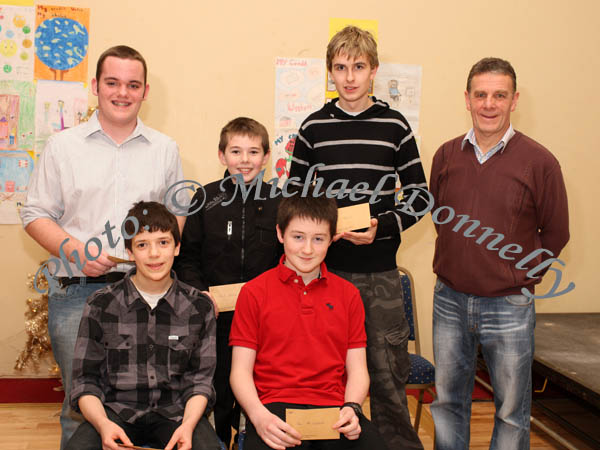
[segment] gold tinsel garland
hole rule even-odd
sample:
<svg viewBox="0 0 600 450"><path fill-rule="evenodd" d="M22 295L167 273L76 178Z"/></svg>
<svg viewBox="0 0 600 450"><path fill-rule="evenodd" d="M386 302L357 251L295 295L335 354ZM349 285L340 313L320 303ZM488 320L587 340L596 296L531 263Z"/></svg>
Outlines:
<svg viewBox="0 0 600 450"><path fill-rule="evenodd" d="M53 360L50 339L48 333L48 296L47 292L48 286L45 276L40 272L37 282L38 289L47 291L38 298L28 298L26 302L28 309L25 313L26 320L25 327L28 337L25 347L16 360L15 367L16 370L23 370L28 364L32 364L35 370L39 370L40 361L44 358L51 358L53 363L50 372L54 375L58 374L59 370L56 364ZM29 280L28 285L31 290L34 290L35 275L28 274Z"/></svg>

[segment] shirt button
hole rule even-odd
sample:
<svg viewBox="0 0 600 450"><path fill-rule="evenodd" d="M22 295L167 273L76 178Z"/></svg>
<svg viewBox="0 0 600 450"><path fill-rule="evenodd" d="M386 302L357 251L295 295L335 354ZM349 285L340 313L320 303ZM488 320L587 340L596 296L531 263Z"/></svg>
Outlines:
<svg viewBox="0 0 600 450"><path fill-rule="evenodd" d="M153 350L154 347L153 344L150 344L149 346L149 350Z"/></svg>
<svg viewBox="0 0 600 450"><path fill-rule="evenodd" d="M155 377L152 375L151 374L149 378L152 380L154 380Z"/></svg>
<svg viewBox="0 0 600 450"><path fill-rule="evenodd" d="M298 279L294 279L294 283L298 283Z"/></svg>
<svg viewBox="0 0 600 450"><path fill-rule="evenodd" d="M307 292L305 291L302 293L305 295L307 295Z"/></svg>

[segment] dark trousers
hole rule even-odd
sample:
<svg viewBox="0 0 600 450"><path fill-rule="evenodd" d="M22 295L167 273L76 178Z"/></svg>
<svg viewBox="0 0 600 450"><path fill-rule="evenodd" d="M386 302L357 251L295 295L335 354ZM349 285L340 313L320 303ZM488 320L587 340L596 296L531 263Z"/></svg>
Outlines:
<svg viewBox="0 0 600 450"><path fill-rule="evenodd" d="M361 414L359 417L359 421L361 428L361 432L358 440L348 440L341 434L340 439L328 440L310 440L302 441L301 445L293 448L297 449L332 450L387 450L388 448L372 423ZM271 450L271 448L261 439L252 423L249 421L246 422L246 437L244 441L244 450ZM320 408L324 406L304 405L278 402L264 405L269 411L285 421L285 412L286 408L302 409L316 408Z"/></svg>
<svg viewBox="0 0 600 450"><path fill-rule="evenodd" d="M124 421L114 412L109 408L105 407L108 418L122 428L134 445L149 445L159 448L165 448L175 431L182 423L170 420L156 413L151 412L141 417L133 424ZM67 444L65 450L102 450L102 443L100 435L89 422L84 422L77 429ZM204 415L196 426L192 436L192 450L217 450L221 448L217 436L207 419Z"/></svg>
<svg viewBox="0 0 600 450"><path fill-rule="evenodd" d="M405 315L400 276L397 270L374 273L352 273L330 270L334 273L353 283L359 290L365 309L365 326L367 337L367 361L370 378L370 400L372 421L389 446L394 449L407 449L422 450L423 446L411 423L406 396L405 386L409 375L410 363L407 347L410 330Z"/></svg>
<svg viewBox="0 0 600 450"><path fill-rule="evenodd" d="M216 394L216 402L214 408L215 429L218 436L225 444L228 449L231 439L231 433L232 427L238 430L240 413L240 409L236 402L229 382L232 360L232 350L229 344L229 336L233 319L234 312L221 312L217 320L217 361L214 378L213 382Z"/></svg>

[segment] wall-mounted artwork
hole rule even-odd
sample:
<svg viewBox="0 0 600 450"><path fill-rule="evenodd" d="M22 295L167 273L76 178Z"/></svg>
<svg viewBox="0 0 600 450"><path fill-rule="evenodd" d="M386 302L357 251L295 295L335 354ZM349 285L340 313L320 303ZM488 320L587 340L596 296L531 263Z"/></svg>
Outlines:
<svg viewBox="0 0 600 450"><path fill-rule="evenodd" d="M28 7L10 6L0 5L0 79L7 80L33 81L34 43L34 7Z"/></svg>
<svg viewBox="0 0 600 450"><path fill-rule="evenodd" d="M28 182L31 173L33 169L33 159L29 152L19 151L6 151L0 153L0 223L7 224L17 224L21 222L18 213L19 209L25 201Z"/></svg>
<svg viewBox="0 0 600 450"><path fill-rule="evenodd" d="M289 174L289 168L294 144L297 131L304 119L311 113L321 108L324 102L324 96L322 88L322 81L325 74L325 65L323 59L277 57L275 63L276 74L275 91L275 136L273 140L272 163L272 177L277 176L279 187L283 185Z"/></svg>
<svg viewBox="0 0 600 450"><path fill-rule="evenodd" d="M81 123L86 114L88 99L88 93L83 83L71 82L59 82L38 80L35 101L36 105L35 132L35 151L37 155L42 151L48 138L52 135L65 129L73 127Z"/></svg>
<svg viewBox="0 0 600 450"><path fill-rule="evenodd" d="M35 36L35 58L34 73L35 79L66 81L76 81L85 82L87 77L88 50L89 36L89 9L69 7L37 5L35 21L36 25Z"/></svg>
<svg viewBox="0 0 600 450"><path fill-rule="evenodd" d="M34 139L34 96L35 94L33 82L15 81L6 81L0 80L0 155L2 154L1 150L29 150L33 149Z"/></svg>

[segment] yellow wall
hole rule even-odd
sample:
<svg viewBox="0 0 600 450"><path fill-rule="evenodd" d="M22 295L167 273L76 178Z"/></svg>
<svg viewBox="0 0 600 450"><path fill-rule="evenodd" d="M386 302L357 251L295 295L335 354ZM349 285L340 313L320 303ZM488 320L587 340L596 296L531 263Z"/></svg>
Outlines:
<svg viewBox="0 0 600 450"><path fill-rule="evenodd" d="M572 239L560 257L566 262L562 280L576 282L576 290L557 299L537 301L538 312L599 312L600 307L593 284L596 276L594 259L600 251L594 226L600 217L596 201L600 196L598 178L599 149L597 132L600 107L598 86L600 35L597 25L600 4L594 0L577 0L569 4L552 0L488 2L464 0L449 2L443 0L380 2L348 0L281 2L270 1L236 2L128 0L78 1L52 1L51 3L91 8L90 79L98 56L108 46L125 43L143 52L149 64L150 97L140 114L146 123L174 137L179 143L186 177L205 183L218 178L222 171L215 154L219 130L227 120L239 115L249 115L264 123L271 133L274 129L274 57L324 57L330 17L366 18L379 20L379 49L381 61L422 65L421 154L427 175L433 154L441 143L469 129L471 119L464 106L463 93L467 72L474 62L484 56L499 56L510 60L516 69L521 97L513 119L514 126L548 147L561 161L569 195ZM33 295L26 287L27 277L47 255L18 226L0 225L1 270L2 274L0 332L0 352L4 360L13 361L23 339L25 299ZM398 262L412 271L417 281L421 333L425 354L431 358L431 325L433 276L431 266L435 233L429 216L404 234ZM0 368L0 377L13 374L9 366Z"/></svg>

